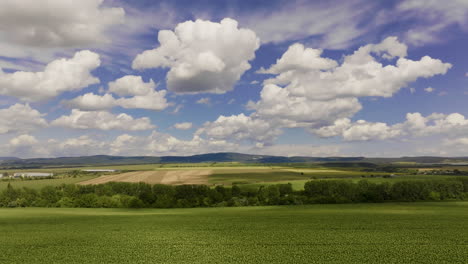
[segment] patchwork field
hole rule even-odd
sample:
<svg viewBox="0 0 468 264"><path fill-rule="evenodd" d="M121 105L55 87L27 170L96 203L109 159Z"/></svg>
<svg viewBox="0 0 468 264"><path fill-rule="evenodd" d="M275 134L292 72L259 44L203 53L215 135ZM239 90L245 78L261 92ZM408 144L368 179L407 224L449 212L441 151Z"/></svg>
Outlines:
<svg viewBox="0 0 468 264"><path fill-rule="evenodd" d="M83 185L92 184L101 184L109 182L143 182L151 184L167 184L171 185L192 184L208 184L208 176L212 174L212 170L203 169L191 170L170 170L148 171L142 171L130 172L112 175L106 175L78 183Z"/></svg>
<svg viewBox="0 0 468 264"><path fill-rule="evenodd" d="M387 175L391 173L379 172L366 172L358 168L330 168L317 166L313 167L275 166L245 164L245 166L228 164L145 164L143 165L128 165L97 167L65 168L42 169L32 171L54 172L58 178L54 179L0 181L0 190L5 189L9 181L15 187L25 187L39 189L47 185L54 186L66 183L93 184L99 184L113 181L120 182L144 182L152 184L169 184L173 185L190 184L226 185L239 184L255 187L262 185L281 183L292 183L295 190L303 190L304 183L312 179L347 179L354 181L365 179L373 182L426 179L446 178L451 176L423 175L407 175L401 174L393 178L382 178L383 175ZM123 171L111 175L103 173L89 174L80 174L76 177L70 177L66 175L73 171L78 172L83 169L113 169ZM4 170L3 173L13 173L19 170Z"/></svg>
<svg viewBox="0 0 468 264"><path fill-rule="evenodd" d="M465 263L468 258L468 202L441 202L436 203L384 204L362 204L262 207L127 210L121 209L78 209L30 208L0 209L0 263Z"/></svg>

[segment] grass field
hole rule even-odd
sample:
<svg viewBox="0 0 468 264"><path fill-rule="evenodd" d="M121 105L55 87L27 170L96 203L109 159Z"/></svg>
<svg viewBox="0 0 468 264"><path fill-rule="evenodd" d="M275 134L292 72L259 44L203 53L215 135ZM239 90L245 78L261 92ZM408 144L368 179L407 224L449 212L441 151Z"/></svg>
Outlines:
<svg viewBox="0 0 468 264"><path fill-rule="evenodd" d="M465 263L468 258L468 202L449 202L443 203L318 205L309 206L176 209L154 210L32 208L0 209L0 263Z"/></svg>
<svg viewBox="0 0 468 264"><path fill-rule="evenodd" d="M4 180L0 181L0 191L5 190L9 182L13 187L18 188L26 187L34 189L40 189L46 186L58 186L62 184L71 184L95 178L97 176L90 175L88 176L83 176L74 178L72 177L61 178L51 179L45 179L27 180L13 179L9 181Z"/></svg>

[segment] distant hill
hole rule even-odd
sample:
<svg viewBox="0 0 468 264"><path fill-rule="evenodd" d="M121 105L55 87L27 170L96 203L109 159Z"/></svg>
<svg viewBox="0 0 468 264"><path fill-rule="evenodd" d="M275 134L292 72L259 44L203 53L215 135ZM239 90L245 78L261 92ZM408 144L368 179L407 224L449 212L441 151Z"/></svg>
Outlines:
<svg viewBox="0 0 468 264"><path fill-rule="evenodd" d="M14 157L0 157L0 163L6 162L8 161L21 160L20 158Z"/></svg>
<svg viewBox="0 0 468 264"><path fill-rule="evenodd" d="M321 163L327 166L351 166L359 164L362 166L370 166L374 164L403 163L443 164L452 163L468 163L468 157L455 157L451 158L426 156L418 157L384 158L344 157L313 157L297 156L293 157L245 154L239 153L223 152L225 153L214 153L186 156L163 156L159 157L149 156L117 156L103 155L72 157L44 158L22 159L11 157L0 157L0 164L4 167L20 167L37 168L45 166L74 166L97 165L113 165L136 164L169 163L189 163L224 162L257 163Z"/></svg>

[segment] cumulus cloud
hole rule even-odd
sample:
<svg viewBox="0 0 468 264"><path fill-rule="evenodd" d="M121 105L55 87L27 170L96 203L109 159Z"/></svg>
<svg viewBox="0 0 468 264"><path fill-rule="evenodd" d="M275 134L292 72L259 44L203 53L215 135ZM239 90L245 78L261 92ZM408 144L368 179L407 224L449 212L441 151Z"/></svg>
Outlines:
<svg viewBox="0 0 468 264"><path fill-rule="evenodd" d="M117 106L132 109L136 108L154 110L162 110L171 105L166 98L166 90L156 91L156 84L151 80L146 83L142 80L141 76L128 75L109 83L109 91L122 97L116 99L109 93L102 95L97 95L93 93L88 93L64 103L73 108L77 108L81 110L103 110L110 109Z"/></svg>
<svg viewBox="0 0 468 264"><path fill-rule="evenodd" d="M132 131L152 129L156 127L150 123L152 122L146 117L135 119L131 116L123 113L117 115L104 111L81 111L74 108L69 116L62 116L51 122L52 125L76 129L88 129L111 130L115 129L120 130L127 130Z"/></svg>
<svg viewBox="0 0 468 264"><path fill-rule="evenodd" d="M286 71L295 70L322 70L329 69L333 68L337 66L337 62L331 59L321 57L322 50L318 49L305 48L301 43L295 43L289 47L287 51L283 54L281 58L276 61L276 64L272 65L268 70L262 69L258 73L279 74Z"/></svg>
<svg viewBox="0 0 468 264"><path fill-rule="evenodd" d="M189 155L205 153L225 151L228 150L235 151L238 149L238 145L222 140L206 140L198 136L194 136L191 140L184 140L178 139L168 134L154 131L148 136L134 136L126 134L118 136L110 145L111 153L115 155L140 155Z"/></svg>
<svg viewBox="0 0 468 264"><path fill-rule="evenodd" d="M90 111L103 110L110 109L116 106L116 100L111 94L97 95L93 93L87 93L77 97L71 100L65 102L65 104L72 108L76 108L82 110Z"/></svg>
<svg viewBox="0 0 468 264"><path fill-rule="evenodd" d="M36 157L45 154L45 149L41 147L38 147L39 141L35 137L28 134L23 134L13 138L6 144L4 148L8 153L9 155L19 157Z"/></svg>
<svg viewBox="0 0 468 264"><path fill-rule="evenodd" d="M27 146L31 145L36 144L38 143L37 139L33 136L26 134L22 134L24 135L21 135L11 139L9 142L10 145L16 147Z"/></svg>
<svg viewBox="0 0 468 264"><path fill-rule="evenodd" d="M188 21L178 24L174 31L168 30L161 30L158 35L160 46L155 49L145 51L136 57L131 66L135 69L142 69L162 67L170 69L167 75L167 86L170 91L181 93L224 93L233 89L234 84L238 81L243 73L250 68L249 60L255 59L255 52L259 47L259 41L254 32L248 29L239 28L236 20L226 18L219 23L204 20Z"/></svg>
<svg viewBox="0 0 468 264"><path fill-rule="evenodd" d="M315 100L302 96L295 96L286 88L282 88L274 84L268 84L263 87L260 96L260 100L256 102L248 102L248 108L256 111L256 117L287 127L293 127L322 126L341 118L352 116L362 108L358 100L352 97L344 98L335 98L327 100Z"/></svg>
<svg viewBox="0 0 468 264"><path fill-rule="evenodd" d="M300 44L293 44L269 69L261 69L261 73L275 74L275 76L264 81L264 86L258 102L249 102L248 107L256 112L259 117L266 119L282 119L287 126L305 126L316 128L329 125L339 119L351 117L362 108L357 98L371 96L390 97L404 87L419 78L428 78L438 74L445 74L451 65L425 55L419 62L404 58L407 54L407 47L395 37L388 37L380 43L362 46L352 54L345 57L341 64L333 60L321 57L322 51L317 49L307 48ZM395 65L389 64L385 66L378 59L390 60L396 58Z"/></svg>
<svg viewBox="0 0 468 264"><path fill-rule="evenodd" d="M210 139L221 140L248 141L263 144L271 144L282 132L278 129L272 126L269 122L249 116L245 116L244 114L225 116L221 115L213 122L206 122L203 127L197 131L196 135L204 135Z"/></svg>
<svg viewBox="0 0 468 264"><path fill-rule="evenodd" d="M121 8L106 7L102 5L103 0L82 0L78 1L64 0L48 0L47 2L34 0L7 0L0 2L0 55L8 57L17 57L42 56L44 52L49 52L48 49L59 48L74 48L95 45L108 42L108 31L112 26L124 23L125 11Z"/></svg>
<svg viewBox="0 0 468 264"><path fill-rule="evenodd" d="M192 123L190 122L184 122L182 123L178 123L174 124L174 128L181 130L188 130L192 128Z"/></svg>
<svg viewBox="0 0 468 264"><path fill-rule="evenodd" d="M116 94L120 96L143 96L148 94L153 91L157 87L153 80L146 83L143 80L141 76L127 75L109 83L109 91Z"/></svg>
<svg viewBox="0 0 468 264"><path fill-rule="evenodd" d="M294 64L285 65L287 61L284 56L266 71L280 74L274 78L269 79L264 82L270 84L285 85L288 90L295 95L324 100L340 97L354 97L373 96L390 97L401 89L419 78L428 78L440 74L445 74L452 65L430 57L426 55L417 62L406 58L406 46L398 41L396 37L390 37L378 44L370 44L360 48L352 54L345 57L343 63L336 67L330 67L332 63L325 64L316 58L313 68L306 69L300 65ZM376 59L373 54L387 59L397 57L395 65L390 64L385 66ZM302 53L298 52L294 55L301 58L306 52L312 53L315 49L304 49ZM320 50L314 52L319 54ZM279 71L274 69L284 69Z"/></svg>
<svg viewBox="0 0 468 264"><path fill-rule="evenodd" d="M379 122L368 122L364 120L359 120L352 124L349 119L345 118L334 121L334 125L309 130L313 133L322 137L342 136L344 140L349 141L359 141L378 140L382 140L396 138L402 135L403 131L400 130L398 126L395 127L389 126L385 123Z"/></svg>
<svg viewBox="0 0 468 264"><path fill-rule="evenodd" d="M447 135L456 136L462 135L468 133L468 119L465 118L465 116L459 113L444 114L438 113L434 113L430 115L425 117L418 113L407 113L407 121L403 124L413 135L420 136L424 136L436 134L443 134Z"/></svg>
<svg viewBox="0 0 468 264"><path fill-rule="evenodd" d="M334 124L316 129L310 129L309 131L321 137L329 137L340 136L347 141L358 141L381 140L400 138L418 138L439 135L456 138L468 134L468 120L462 114L456 113L446 114L434 113L425 117L419 113L408 113L404 122L389 125L381 122L369 122L362 120L352 122L347 118L336 120Z"/></svg>
<svg viewBox="0 0 468 264"><path fill-rule="evenodd" d="M93 84L99 83L99 79L91 75L91 71L98 67L100 63L99 55L90 51L84 50L76 53L72 59L58 59L48 64L42 72L27 72L19 71L12 73L4 73L0 68L0 94L19 98L21 100L30 102L50 99L64 92L69 91L79 90Z"/></svg>
<svg viewBox="0 0 468 264"><path fill-rule="evenodd" d="M426 56L417 61L407 59L407 47L395 37L388 37L380 43L362 46L351 55L345 56L341 64L331 59L322 57L322 51L318 49L306 48L301 44L293 44L287 50L273 65L266 69L260 69L259 73L276 75L265 80L258 102L248 101L247 108L254 111L250 116L240 115L228 117L220 116L216 121L206 124L200 131L208 137L238 140L249 140L260 144L265 143L270 144L280 134L282 128L303 127L320 136L343 136L347 141L382 139L390 139L402 135L398 128L390 127L384 123L372 123L361 120L353 123L348 119L362 109L359 98L373 96L390 97L404 87L419 78L428 78L438 74L445 74L452 65ZM382 60L387 61L387 65L382 64Z"/></svg>
<svg viewBox="0 0 468 264"><path fill-rule="evenodd" d="M62 140L51 139L39 140L33 136L28 134L25 134L12 138L6 146L6 150L9 155L23 158L44 157L82 156L89 155L94 155L108 153L109 149L109 143L105 141L85 135L74 138L69 138Z"/></svg>
<svg viewBox="0 0 468 264"><path fill-rule="evenodd" d="M362 141L369 140L373 139L382 140L393 138L400 136L402 132L400 130L390 127L386 124L381 122L371 123L373 122L367 122L363 120L358 120L355 124L347 129L343 133L343 138L348 141Z"/></svg>
<svg viewBox="0 0 468 264"><path fill-rule="evenodd" d="M166 93L165 89L160 91L152 91L145 95L138 95L128 98L121 98L116 101L116 104L125 108L136 108L154 110L162 110L166 108L172 104L167 102L165 97Z"/></svg>
<svg viewBox="0 0 468 264"><path fill-rule="evenodd" d="M33 131L39 128L47 126L47 121L43 118L43 114L27 105L20 104L16 104L8 108L0 109L0 134L23 132L21 133Z"/></svg>

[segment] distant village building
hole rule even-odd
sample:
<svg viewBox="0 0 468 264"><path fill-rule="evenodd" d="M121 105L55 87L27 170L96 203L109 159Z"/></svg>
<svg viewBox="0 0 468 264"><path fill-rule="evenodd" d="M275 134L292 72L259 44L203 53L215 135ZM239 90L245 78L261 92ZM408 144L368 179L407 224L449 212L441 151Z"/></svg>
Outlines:
<svg viewBox="0 0 468 264"><path fill-rule="evenodd" d="M49 177L54 175L53 173L49 173L31 172L21 172L17 173L14 173L13 177L15 178L26 177Z"/></svg>
<svg viewBox="0 0 468 264"><path fill-rule="evenodd" d="M112 169L89 169L85 170L81 170L84 172L116 172L116 170Z"/></svg>

